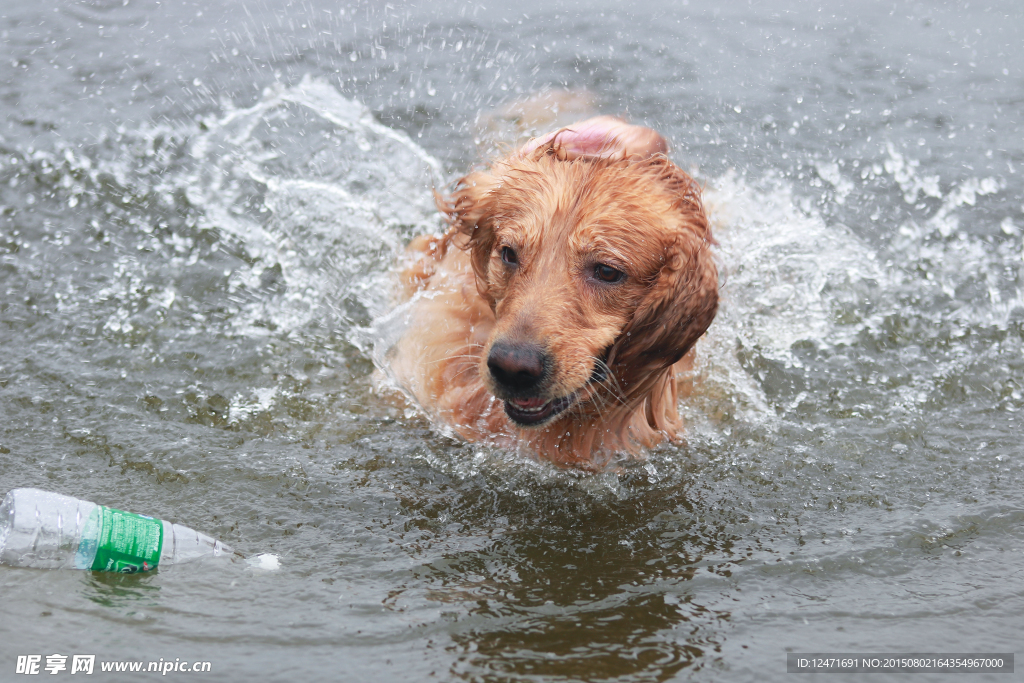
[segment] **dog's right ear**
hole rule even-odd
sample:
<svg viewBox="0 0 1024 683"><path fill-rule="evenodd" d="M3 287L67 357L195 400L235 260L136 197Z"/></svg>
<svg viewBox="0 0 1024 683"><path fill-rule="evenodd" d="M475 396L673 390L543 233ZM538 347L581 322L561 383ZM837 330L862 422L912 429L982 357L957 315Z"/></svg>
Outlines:
<svg viewBox="0 0 1024 683"><path fill-rule="evenodd" d="M495 191L501 184L499 178L490 171L476 171L465 176L458 181L450 198L436 197L437 208L444 214L451 227L446 238L455 246L469 251L479 293L494 308L494 299L489 293L488 270L491 254L494 247L494 219Z"/></svg>

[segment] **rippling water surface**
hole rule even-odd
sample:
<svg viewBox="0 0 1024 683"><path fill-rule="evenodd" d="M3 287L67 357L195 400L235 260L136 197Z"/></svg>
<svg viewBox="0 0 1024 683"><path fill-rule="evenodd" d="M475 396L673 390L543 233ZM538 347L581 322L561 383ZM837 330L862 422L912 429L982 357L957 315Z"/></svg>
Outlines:
<svg viewBox="0 0 1024 683"><path fill-rule="evenodd" d="M0 679L10 675L17 654L92 653L102 660L205 660L225 680L784 680L786 652L1007 652L1019 649L1024 628L1024 182L1024 12L1018 2L637 3L407 3L79 1L52 4L12 0L0 10L0 415L0 488L36 486L177 521L219 537L244 553L280 555L278 572L217 560L132 576L0 568ZM379 381L372 359L385 331L390 267L408 237L439 228L430 192L475 162L477 115L543 88L589 89L601 108L660 129L673 143L674 159L706 183L724 277L722 313L699 348L699 396L686 406L689 442L594 476L449 439Z"/></svg>

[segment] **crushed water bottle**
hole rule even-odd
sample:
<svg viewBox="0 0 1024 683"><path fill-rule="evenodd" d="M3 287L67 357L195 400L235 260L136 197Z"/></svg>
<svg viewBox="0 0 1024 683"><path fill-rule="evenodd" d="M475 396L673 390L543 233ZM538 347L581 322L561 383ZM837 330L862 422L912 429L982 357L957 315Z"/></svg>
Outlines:
<svg viewBox="0 0 1024 683"><path fill-rule="evenodd" d="M17 488L7 493L0 508L0 564L18 567L86 569L126 573L134 573L209 556L232 555L233 551L221 542L186 527L150 517L98 505L63 495L30 488Z"/></svg>

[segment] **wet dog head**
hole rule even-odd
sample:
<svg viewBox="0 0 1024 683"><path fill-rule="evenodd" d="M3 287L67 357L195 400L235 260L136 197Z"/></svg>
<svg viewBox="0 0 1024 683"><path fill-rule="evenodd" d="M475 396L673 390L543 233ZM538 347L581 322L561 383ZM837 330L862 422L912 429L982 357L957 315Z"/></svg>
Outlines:
<svg viewBox="0 0 1024 683"><path fill-rule="evenodd" d="M555 139L511 156L463 179L447 209L471 256L479 291L494 309L496 324L481 359L480 373L488 390L503 401L508 418L522 427L547 425L563 414L597 414L611 406L637 404L663 371L679 360L708 328L717 310L717 274L709 249L712 239L696 183L663 155L567 154Z"/></svg>

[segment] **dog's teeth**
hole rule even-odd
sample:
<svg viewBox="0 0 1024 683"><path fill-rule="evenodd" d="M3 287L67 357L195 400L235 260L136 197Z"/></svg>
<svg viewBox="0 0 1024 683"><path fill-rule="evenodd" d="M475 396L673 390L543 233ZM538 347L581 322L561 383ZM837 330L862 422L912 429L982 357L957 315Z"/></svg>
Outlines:
<svg viewBox="0 0 1024 683"><path fill-rule="evenodd" d="M519 401L513 400L509 402L519 411L525 413L538 413L549 407L549 402L536 406L527 406Z"/></svg>

